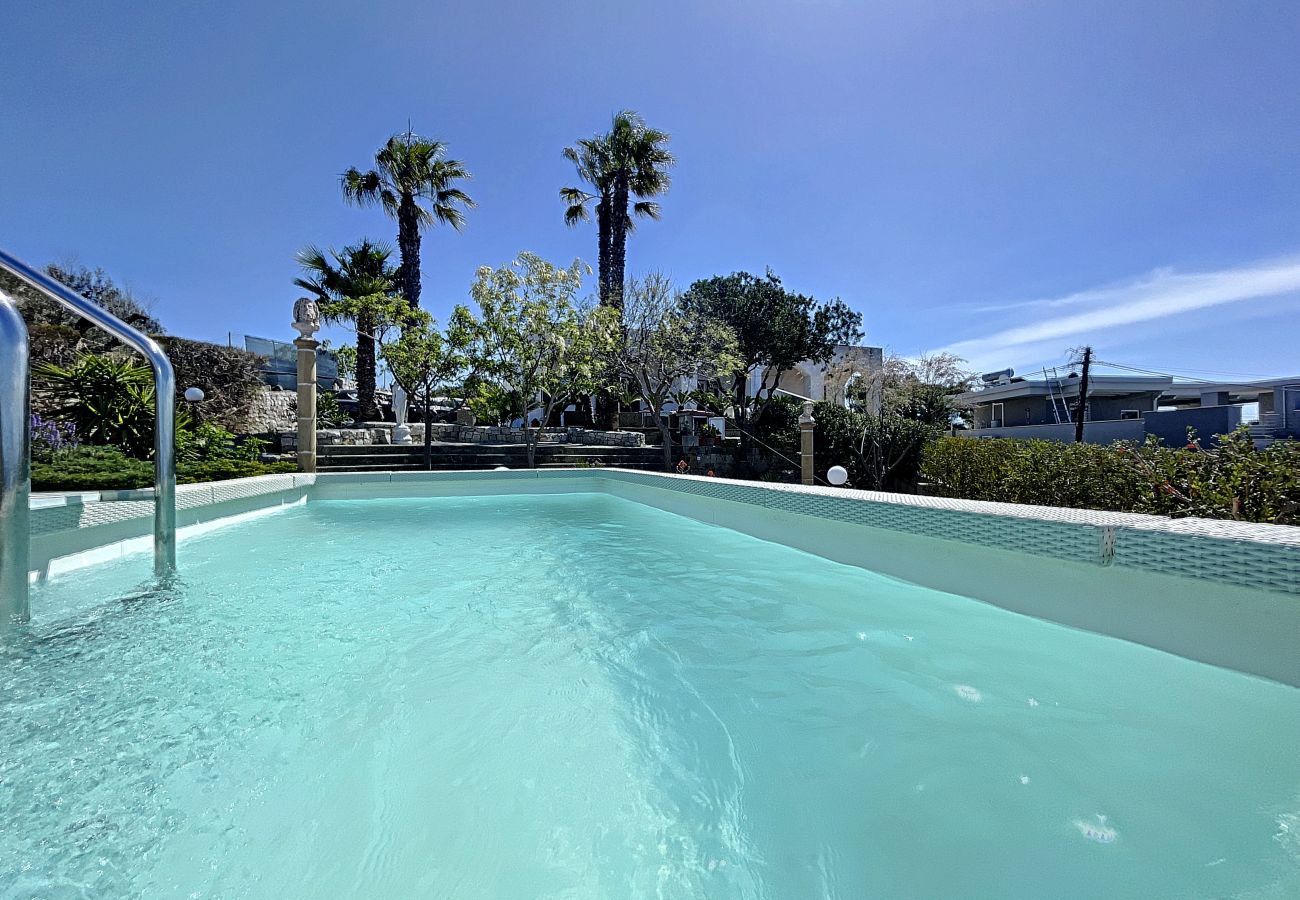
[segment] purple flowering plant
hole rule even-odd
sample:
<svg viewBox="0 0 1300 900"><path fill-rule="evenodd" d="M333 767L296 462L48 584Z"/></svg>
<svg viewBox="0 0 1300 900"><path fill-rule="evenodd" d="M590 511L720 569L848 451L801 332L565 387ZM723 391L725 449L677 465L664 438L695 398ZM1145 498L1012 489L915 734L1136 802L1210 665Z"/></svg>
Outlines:
<svg viewBox="0 0 1300 900"><path fill-rule="evenodd" d="M39 457L48 457L59 451L76 448L78 444L75 425L70 422L42 418L39 414L32 414L30 418L30 435L33 455Z"/></svg>

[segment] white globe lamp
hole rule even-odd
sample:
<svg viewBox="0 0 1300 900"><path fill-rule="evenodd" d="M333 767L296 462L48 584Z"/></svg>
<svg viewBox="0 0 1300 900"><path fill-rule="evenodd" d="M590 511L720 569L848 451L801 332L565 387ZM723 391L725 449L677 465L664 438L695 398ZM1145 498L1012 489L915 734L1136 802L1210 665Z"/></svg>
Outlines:
<svg viewBox="0 0 1300 900"><path fill-rule="evenodd" d="M848 481L848 472L844 467L837 465L830 468L827 472L827 479L833 486L842 486Z"/></svg>
<svg viewBox="0 0 1300 900"><path fill-rule="evenodd" d="M205 400L205 392L199 387L188 387L184 393L184 398L187 402L196 403Z"/></svg>

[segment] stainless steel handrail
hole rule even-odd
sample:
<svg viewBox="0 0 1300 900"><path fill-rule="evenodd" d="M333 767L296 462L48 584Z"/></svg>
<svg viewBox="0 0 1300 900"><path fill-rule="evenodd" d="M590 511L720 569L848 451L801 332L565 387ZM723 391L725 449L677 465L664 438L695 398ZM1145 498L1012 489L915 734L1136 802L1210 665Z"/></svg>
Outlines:
<svg viewBox="0 0 1300 900"><path fill-rule="evenodd" d="M172 365L158 343L54 279L0 250L0 266L45 295L100 327L144 356L152 367L155 390L155 471L154 566L156 576L165 576L175 572L175 378ZM11 383L0 383L0 406L6 405L3 396L11 395L17 386ZM29 404L24 403L23 418L26 425ZM3 488L6 492L10 489L7 480Z"/></svg>
<svg viewBox="0 0 1300 900"><path fill-rule="evenodd" d="M14 301L0 289L0 633L9 626L26 622L29 616L28 598L30 454L29 350L26 327Z"/></svg>

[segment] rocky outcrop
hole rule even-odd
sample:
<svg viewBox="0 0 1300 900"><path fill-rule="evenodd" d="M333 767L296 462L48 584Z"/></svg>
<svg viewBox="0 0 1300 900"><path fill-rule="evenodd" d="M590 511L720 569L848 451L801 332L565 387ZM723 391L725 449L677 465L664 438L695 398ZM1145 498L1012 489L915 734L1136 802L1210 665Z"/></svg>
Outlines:
<svg viewBox="0 0 1300 900"><path fill-rule="evenodd" d="M297 403L296 392L290 391L264 389L254 396L244 431L251 434L263 434L296 430Z"/></svg>

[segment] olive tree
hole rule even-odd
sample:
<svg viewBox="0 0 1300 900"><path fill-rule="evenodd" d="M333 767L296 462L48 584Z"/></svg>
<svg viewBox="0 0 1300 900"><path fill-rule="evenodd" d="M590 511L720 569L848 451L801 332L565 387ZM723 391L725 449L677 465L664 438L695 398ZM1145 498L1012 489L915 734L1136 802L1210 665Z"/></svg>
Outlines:
<svg viewBox="0 0 1300 900"><path fill-rule="evenodd" d="M743 366L735 334L729 326L694 309L683 306L669 279L659 272L640 280L630 280L624 290L621 326L622 338L610 353L610 369L618 381L629 383L652 412L662 437L665 471L673 471L672 441L667 420L659 414L665 403L683 401L701 382L732 378Z"/></svg>
<svg viewBox="0 0 1300 900"><path fill-rule="evenodd" d="M760 419L765 408L770 405L781 375L803 361L825 364L831 359L836 347L862 338L861 316L837 298L825 302L785 289L780 279L769 270L762 278L743 272L696 281L681 297L684 309L724 322L736 333L742 366L729 377L714 380L714 389L733 406L735 422L740 426L743 446L748 447L750 436L749 421ZM759 372L759 385L751 394L749 373Z"/></svg>
<svg viewBox="0 0 1300 900"><path fill-rule="evenodd" d="M529 468L535 467L536 431L529 419L530 410L538 408L543 425L557 409L580 395L597 389L601 365L616 337L616 313L608 307L584 307L578 300L585 266L578 260L566 268L558 267L533 253L523 253L514 261L498 268L480 267L470 293L478 308L477 316L468 312L464 315L468 354L480 377L499 388L523 421Z"/></svg>
<svg viewBox="0 0 1300 900"><path fill-rule="evenodd" d="M949 353L912 359L891 355L880 369L855 383L848 397L852 410L833 403L819 404L816 412L816 454L848 468L851 486L875 490L915 491L924 449L950 428L953 416L959 412L954 399L970 385L971 376L963 369L963 360Z"/></svg>
<svg viewBox="0 0 1300 900"><path fill-rule="evenodd" d="M428 412L440 388L468 368L469 362L466 354L470 343L470 314L464 306L457 306L445 333L439 332L434 321L421 310L411 310L399 337L382 345L380 354L395 380L424 410L423 460L426 471L432 468L432 425Z"/></svg>

